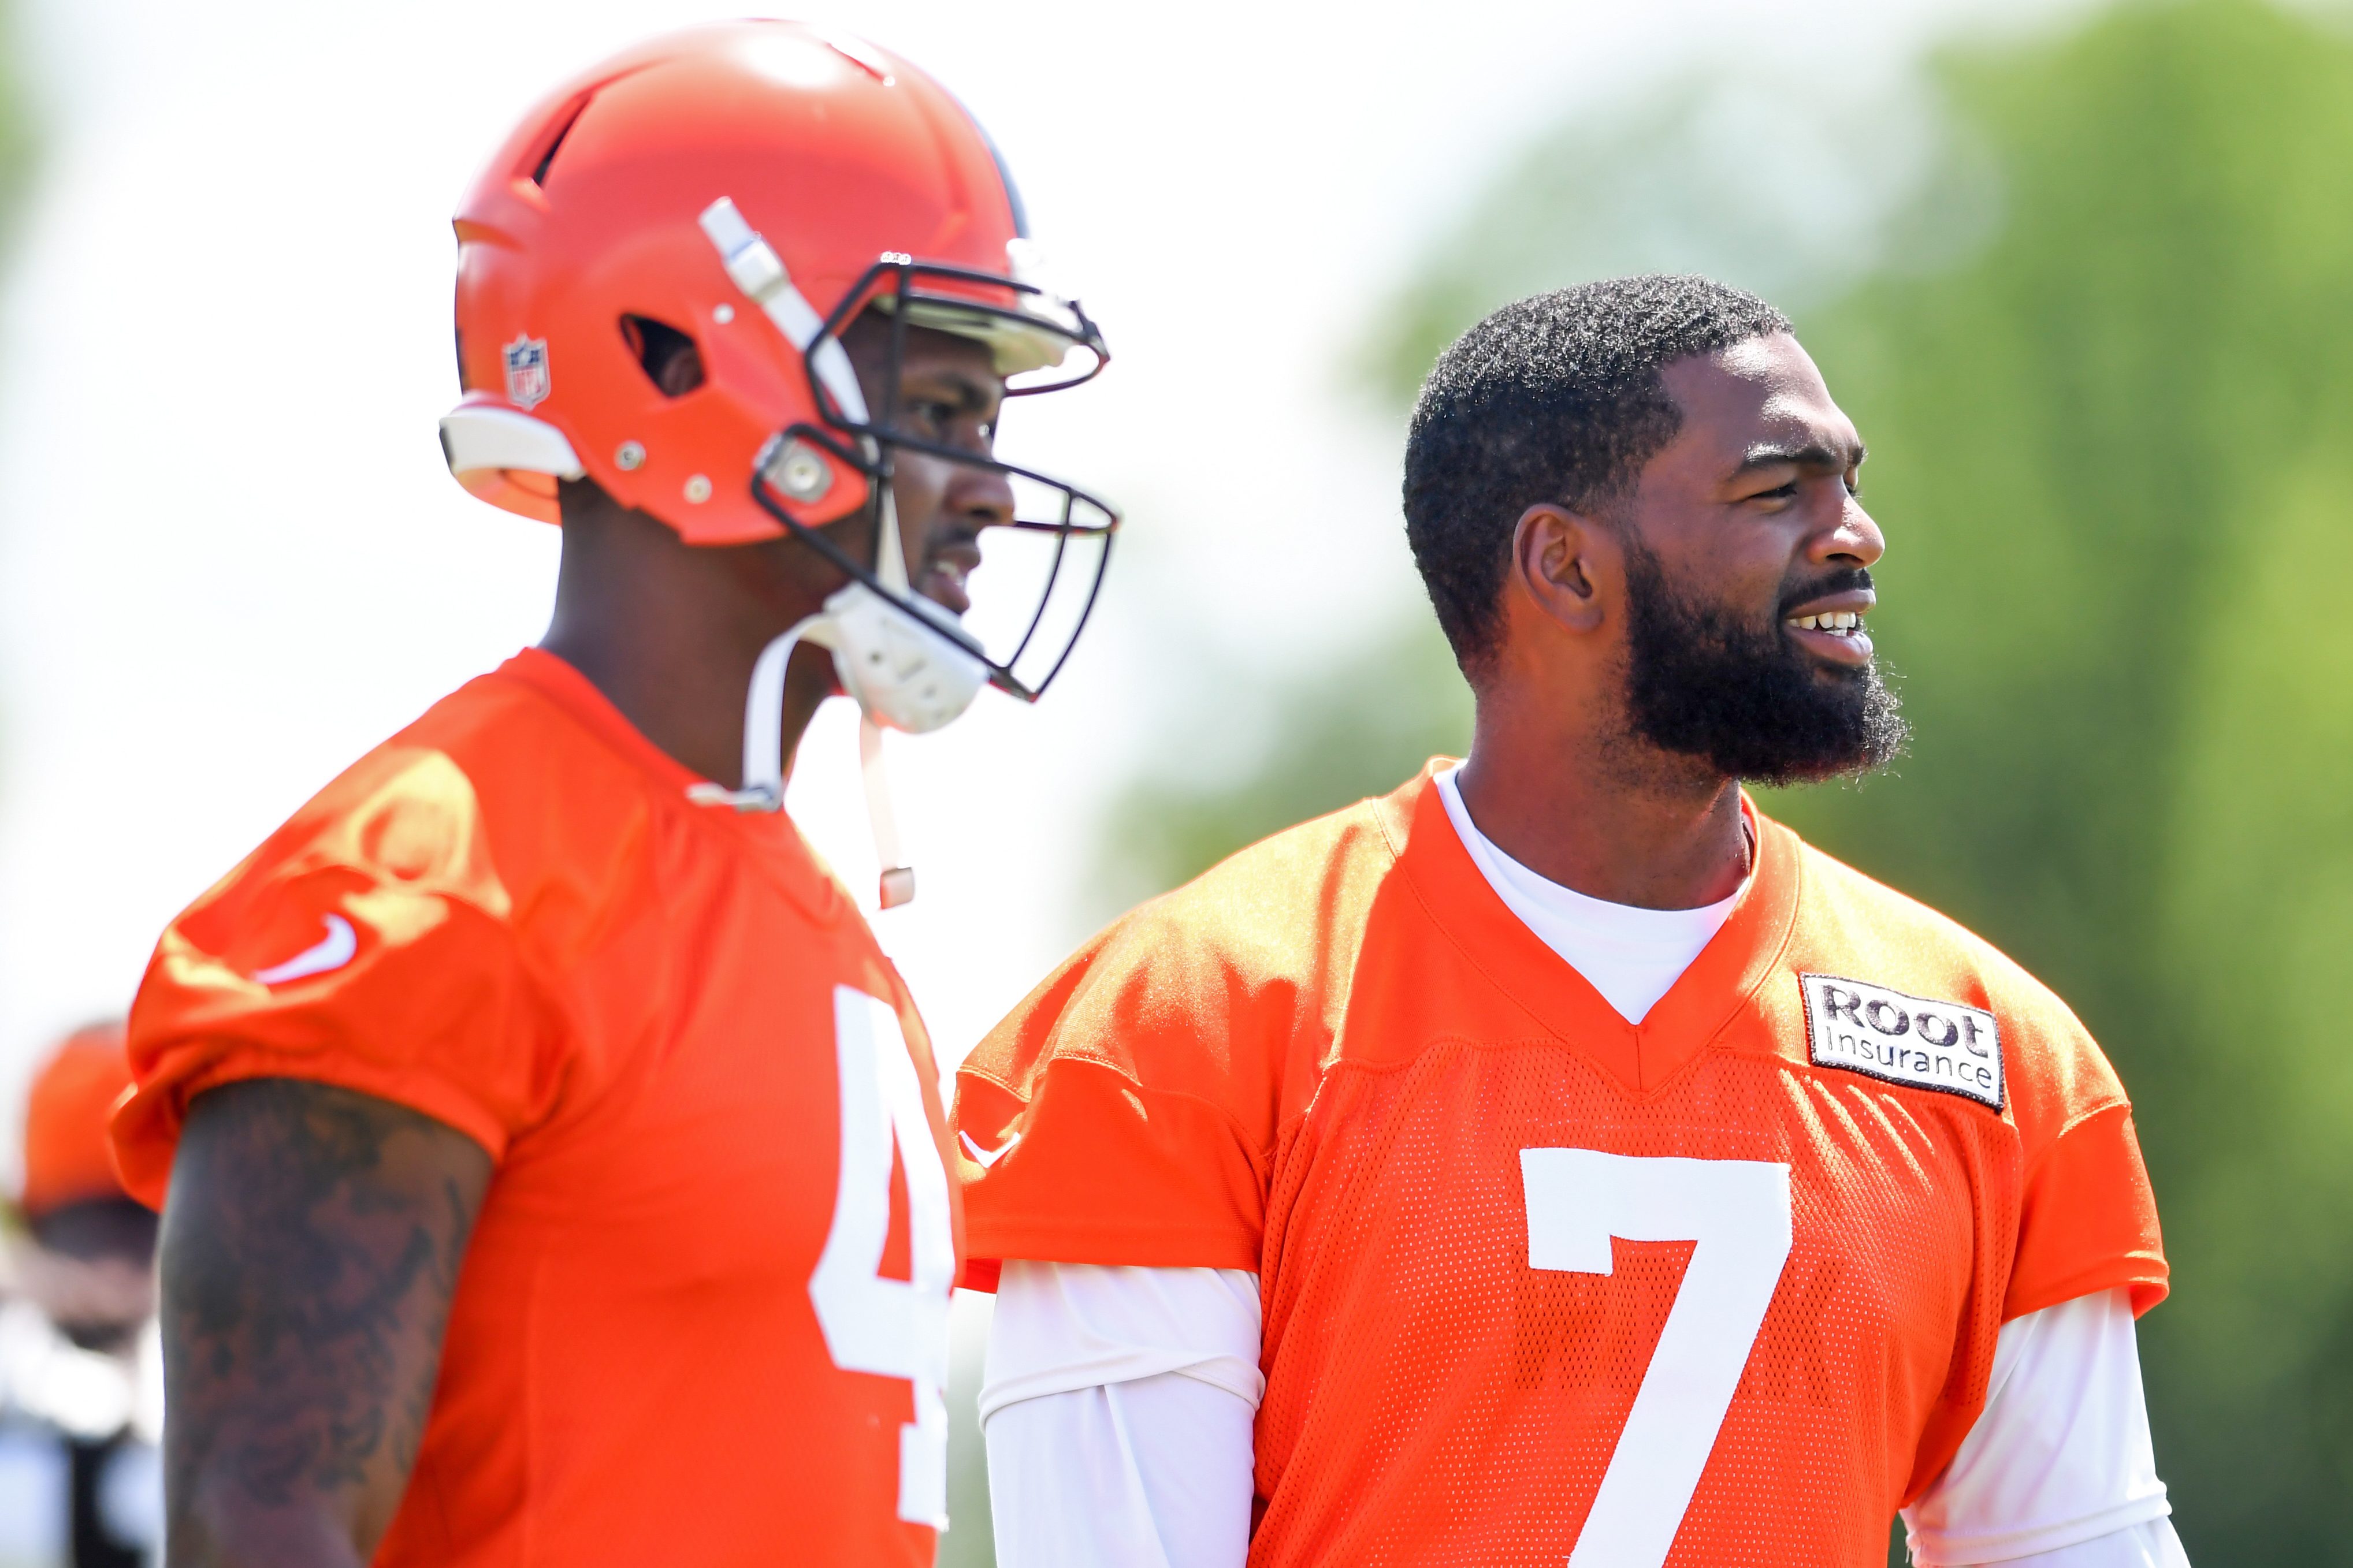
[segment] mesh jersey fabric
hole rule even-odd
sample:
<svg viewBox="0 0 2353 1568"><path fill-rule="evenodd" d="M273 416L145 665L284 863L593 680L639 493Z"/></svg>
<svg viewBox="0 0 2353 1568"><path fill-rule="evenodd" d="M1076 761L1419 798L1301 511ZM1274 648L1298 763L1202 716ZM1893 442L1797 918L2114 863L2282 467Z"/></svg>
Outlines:
<svg viewBox="0 0 2353 1568"><path fill-rule="evenodd" d="M1608 1274L1533 1267L1523 1150L1586 1150L1635 1159L1786 1166L1790 1244L1664 1561L1675 1564L1878 1564L1892 1513L1944 1468L1979 1409L2002 1321L2118 1285L2145 1310L2166 1289L2155 1211L2121 1086L2094 1044L2060 1001L1981 941L1756 815L1757 874L1728 922L1639 1026L1629 1025L1503 906L1468 857L1425 773L1393 794L1281 834L1113 925L1051 975L965 1061L956 1123L978 1155L959 1164L975 1258L1257 1269L1265 1304L1252 1564L1559 1563L1576 1545L1694 1258L1694 1240L1609 1241ZM1957 1093L1883 1081L1810 1060L1799 974L1833 973L1994 1013L2008 1088L2000 1110Z"/></svg>
<svg viewBox="0 0 2353 1568"><path fill-rule="evenodd" d="M811 1278L833 1225L849 1091L836 1065L840 997L887 1004L872 1048L910 1053L938 1158L946 1142L928 1044L906 992L849 898L783 816L740 815L689 804L691 773L649 742L568 664L532 649L451 695L336 780L168 928L140 990L129 1027L138 1088L113 1124L119 1161L135 1193L160 1201L188 1101L211 1086L266 1076L331 1083L406 1105L464 1131L498 1160L448 1317L436 1396L407 1492L375 1561L379 1564L768 1563L786 1540L805 1561L930 1564L934 1531L900 1518L901 1428L918 1417L911 1380L836 1369L812 1300ZM911 1241L905 1161L893 1152L882 1275L909 1279ZM312 948L340 920L354 938L344 962L269 985L250 978Z"/></svg>

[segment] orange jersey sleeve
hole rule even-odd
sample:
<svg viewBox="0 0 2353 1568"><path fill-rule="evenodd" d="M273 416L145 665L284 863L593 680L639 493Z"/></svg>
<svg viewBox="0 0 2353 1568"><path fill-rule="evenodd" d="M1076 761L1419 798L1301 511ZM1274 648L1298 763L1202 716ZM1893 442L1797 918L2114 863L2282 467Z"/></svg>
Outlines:
<svg viewBox="0 0 2353 1568"><path fill-rule="evenodd" d="M2155 1198L2136 1135L2125 1087L2103 1050L2064 1002L1997 950L1946 922L1943 940L1964 956L2002 1022L2009 1070L2010 1115L2018 1131L2021 1173L2012 1247L2000 1311L2001 1322L2082 1296L2117 1288L2129 1289L2137 1313L2163 1300L2168 1287ZM1826 874L1862 882L1861 876L1825 859ZM1883 901L1900 897L1873 885Z"/></svg>
<svg viewBox="0 0 2353 1568"><path fill-rule="evenodd" d="M2137 1316L2163 1300L2169 1289L2154 1195L2143 1161L2128 1104L2120 1100L2099 1105L2071 1121L2030 1165L2021 1207L2019 1241L2002 1314L2004 1321L2077 1298L2117 1287L2129 1288Z"/></svg>
<svg viewBox="0 0 2353 1568"><path fill-rule="evenodd" d="M485 789L472 761L474 737L503 721L534 722L530 708L489 693L452 705L350 768L174 922L161 938L130 1017L130 1050L139 1087L114 1118L116 1154L130 1189L149 1203L161 1203L189 1101L209 1088L241 1079L277 1076L328 1083L406 1106L457 1129L500 1158L512 1137L545 1115L573 1065L515 931L520 903L565 924L567 888L536 879L514 888L490 855ZM550 826L517 834L525 845L560 829ZM506 815L523 817L527 803L512 802Z"/></svg>
<svg viewBox="0 0 2353 1568"><path fill-rule="evenodd" d="M1268 1188L1280 1131L1299 1115L1341 1030L1366 904L1374 895L1388 858L1370 808L1359 806L1292 831L1277 849L1241 856L1113 924L1055 972L977 1047L960 1069L955 1110L974 1285L992 1283L991 1261L1004 1259L1259 1269Z"/></svg>

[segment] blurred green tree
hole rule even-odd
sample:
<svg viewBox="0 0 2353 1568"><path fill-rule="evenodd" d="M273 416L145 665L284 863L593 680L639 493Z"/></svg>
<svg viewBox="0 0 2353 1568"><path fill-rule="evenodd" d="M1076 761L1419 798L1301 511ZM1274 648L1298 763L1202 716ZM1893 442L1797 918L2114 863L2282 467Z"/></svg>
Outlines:
<svg viewBox="0 0 2353 1568"><path fill-rule="evenodd" d="M1506 173L1394 306L1367 362L1401 395L1454 332L1509 297L1617 270L1701 268L1793 302L1806 341L1873 447L1865 500L1891 534L1874 634L1904 683L1917 741L1895 775L1862 786L1780 793L1767 806L1824 846L1984 931L2065 994L2107 1046L2134 1094L2176 1271L2175 1297L2142 1325L2157 1451L2192 1560L2253 1564L2353 1562L2340 1512L2353 1490L2353 1040L2337 991L2353 964L2353 621L2318 603L2353 571L2353 44L2327 16L2229 0L2112 8L2058 37L1951 47L1932 61L1922 94L1806 122L1787 107L1684 87L1562 129ZM1421 626L1276 701L1264 752L1215 779L1163 771L1113 816L1112 855L1134 887L1166 887L1271 827L1396 783L1422 754L1462 745L1467 705L1432 633ZM1904 129L1874 152L1799 162L1792 148L1833 146L1874 114Z"/></svg>
<svg viewBox="0 0 2353 1568"><path fill-rule="evenodd" d="M2163 1463L2192 1557L2254 1563L2353 1561L2337 1515L2353 1485L2353 1080L2334 992L2353 932L2353 696L2346 622L2308 607L2311 590L2353 560L2344 483L2353 461L2353 46L2321 24L2246 4L2209 3L2119 11L2063 43L1950 62L1944 79L2000 170L2008 220L1978 258L1939 276L1878 279L1803 325L1885 462L1871 504L1900 531L1886 571L1891 657L1905 669L1919 741L1901 780L1848 795L1822 792L1779 805L1813 836L1984 930L2066 994L2109 1047L2134 1093L2179 1278L2179 1300L2147 1322L2144 1356Z"/></svg>
<svg viewBox="0 0 2353 1568"><path fill-rule="evenodd" d="M34 119L26 85L25 53L16 5L9 0L0 0L0 264L12 254L36 163Z"/></svg>
<svg viewBox="0 0 2353 1568"><path fill-rule="evenodd" d="M37 145L18 5L8 0L0 0L0 245L14 239L35 168Z"/></svg>

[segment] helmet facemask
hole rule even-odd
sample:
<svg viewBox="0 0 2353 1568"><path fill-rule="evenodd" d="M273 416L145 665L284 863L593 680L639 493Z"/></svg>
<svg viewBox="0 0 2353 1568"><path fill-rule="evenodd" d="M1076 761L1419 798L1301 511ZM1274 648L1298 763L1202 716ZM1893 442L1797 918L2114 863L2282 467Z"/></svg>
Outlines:
<svg viewBox="0 0 2353 1568"><path fill-rule="evenodd" d="M1092 378L1108 358L1099 332L1080 309L1023 281L892 256L878 260L822 324L803 359L821 422L798 422L779 432L763 451L751 482L754 502L797 538L852 578L852 585L894 610L923 642L941 637L978 664L987 683L1026 701L1036 701L1060 672L1092 612L1119 519L1108 503L1071 483L992 455L928 438L902 428L898 404L911 326L970 339L989 347L1009 399L1062 390ZM1014 491L1012 518L983 531L981 566L971 574L971 608L960 616L911 588L892 490L902 453L996 474ZM820 500L834 475L818 452L866 477L869 494L863 512L873 548L863 562L794 515L792 503ZM888 349L878 373L880 409L840 395L844 377L822 372L851 321L871 310L888 323ZM885 717L890 727L921 731L935 726ZM845 668L844 686L858 696L860 678ZM1006 297L1006 303L978 296L983 289Z"/></svg>

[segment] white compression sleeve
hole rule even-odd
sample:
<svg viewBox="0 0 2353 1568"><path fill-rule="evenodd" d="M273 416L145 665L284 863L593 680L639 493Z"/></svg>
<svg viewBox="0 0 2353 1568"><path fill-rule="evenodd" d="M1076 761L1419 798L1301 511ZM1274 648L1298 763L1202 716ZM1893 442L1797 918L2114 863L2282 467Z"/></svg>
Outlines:
<svg viewBox="0 0 2353 1568"><path fill-rule="evenodd" d="M2189 1568L2188 1561L2168 1518L2158 1518L2065 1547L2005 1562L1999 1568Z"/></svg>
<svg viewBox="0 0 2353 1568"><path fill-rule="evenodd" d="M1249 1405L1222 1388L1176 1373L1163 1374L1025 1400L999 1409L985 1426L997 1562L1001 1568L1241 1568L1247 1556L1250 1526L1253 1412Z"/></svg>
<svg viewBox="0 0 2353 1568"><path fill-rule="evenodd" d="M1240 1568L1247 1554L1252 1489L1252 1425L1264 1382L1259 1369L1260 1310L1256 1276L1238 1270L1098 1267L1007 1260L999 1284L980 1407L990 1467L991 1500L1000 1568Z"/></svg>
<svg viewBox="0 0 2353 1568"><path fill-rule="evenodd" d="M2012 1563L2040 1568L2186 1568L2154 1464L2128 1293L2119 1289L2077 1299L2012 1321L2000 1329L1986 1406L1947 1469L1905 1515L1912 1556L1924 1568L1973 1568L1978 1564Z"/></svg>

